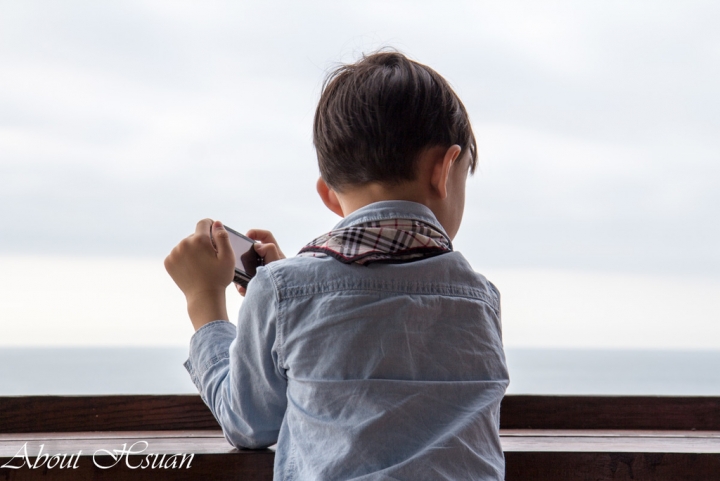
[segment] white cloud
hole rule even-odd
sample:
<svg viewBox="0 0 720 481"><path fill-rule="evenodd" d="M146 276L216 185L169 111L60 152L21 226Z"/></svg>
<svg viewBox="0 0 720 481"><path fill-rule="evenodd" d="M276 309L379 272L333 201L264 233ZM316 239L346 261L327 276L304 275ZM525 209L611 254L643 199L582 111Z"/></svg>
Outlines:
<svg viewBox="0 0 720 481"><path fill-rule="evenodd" d="M333 63L389 43L445 74L463 98L474 120L483 157L478 178L470 182L467 216L460 239L482 239L464 249L470 257L481 258L490 250L497 265L583 267L650 272L657 267L717 275L720 264L718 217L720 79L716 5L700 2L451 2L299 2L212 3L144 1L113 3L66 2L49 5L43 2L3 3L0 23L0 251L46 253L156 254L199 216L220 216L238 227L271 225L297 247L334 222L317 201L313 186L317 171L310 137L312 117L323 74ZM31 242L16 234L14 224L32 218Z"/></svg>
<svg viewBox="0 0 720 481"><path fill-rule="evenodd" d="M164 270L162 259L133 259L42 257L4 257L0 258L0 288L3 293L3 301L0 305L0 324L3 334L0 344L7 346L43 345L47 346L146 345L186 345L194 331L187 315L184 296ZM237 312L241 303L239 295L228 287L229 312Z"/></svg>
<svg viewBox="0 0 720 481"><path fill-rule="evenodd" d="M720 349L720 281L705 278L669 277L554 270L517 270L490 270L484 273L501 290L503 310L504 342L509 347L578 348L705 349Z"/></svg>
<svg viewBox="0 0 720 481"><path fill-rule="evenodd" d="M665 277L559 270L487 269L483 272L500 289L502 296L504 340L507 347L592 348L720 349L720 283L716 280L699 277ZM186 345L193 331L185 309L185 298L163 269L162 258L126 259L46 256L0 257L0 289L4 295L0 310L1 345L6 346L42 345ZM234 319L241 303L239 295L230 286L227 293L229 316Z"/></svg>

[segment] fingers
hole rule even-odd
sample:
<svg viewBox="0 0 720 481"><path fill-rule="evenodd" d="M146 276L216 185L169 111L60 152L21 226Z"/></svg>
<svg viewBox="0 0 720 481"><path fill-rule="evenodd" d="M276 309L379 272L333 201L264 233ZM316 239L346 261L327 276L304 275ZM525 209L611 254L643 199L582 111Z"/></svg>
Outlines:
<svg viewBox="0 0 720 481"><path fill-rule="evenodd" d="M285 257L275 244L269 243L255 243L254 246L256 253L261 257L262 257L265 264L276 261L280 259L284 259Z"/></svg>
<svg viewBox="0 0 720 481"><path fill-rule="evenodd" d="M247 232L246 236L254 240L257 240L263 243L269 243L278 244L271 232L267 230L257 229L252 229Z"/></svg>
<svg viewBox="0 0 720 481"><path fill-rule="evenodd" d="M227 232L219 221L214 225L210 219L204 219L197 223L195 233L180 241L172 250L164 262L165 269L188 299L198 299L205 298L209 295L224 293L227 285L232 281L234 273L234 257ZM214 236L220 249L214 248L211 238L211 228L214 232Z"/></svg>
<svg viewBox="0 0 720 481"><path fill-rule="evenodd" d="M195 235L201 236L204 235L210 236L211 232L211 227L214 222L210 219L203 219L198 222L196 226Z"/></svg>
<svg viewBox="0 0 720 481"><path fill-rule="evenodd" d="M242 297L245 297L246 293L246 288L240 285L241 284L234 283L235 286L239 293Z"/></svg>
<svg viewBox="0 0 720 481"><path fill-rule="evenodd" d="M218 257L221 261L231 259L234 261L234 253L229 239L229 235L220 221L214 221L211 225L211 232L217 252Z"/></svg>
<svg viewBox="0 0 720 481"><path fill-rule="evenodd" d="M273 261L286 258L284 254L280 249L276 240L270 231L259 229L252 229L247 232L246 236L261 243L259 244L255 244L255 251L264 259L265 263L273 262Z"/></svg>
<svg viewBox="0 0 720 481"><path fill-rule="evenodd" d="M171 258L172 254L172 252L165 258L164 262L164 266L168 274L171 274L173 269L173 259Z"/></svg>

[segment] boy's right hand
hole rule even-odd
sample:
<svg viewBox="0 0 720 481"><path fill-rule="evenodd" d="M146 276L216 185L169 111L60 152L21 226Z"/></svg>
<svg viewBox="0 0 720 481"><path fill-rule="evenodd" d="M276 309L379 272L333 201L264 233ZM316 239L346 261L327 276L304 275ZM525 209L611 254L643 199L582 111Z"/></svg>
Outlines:
<svg viewBox="0 0 720 481"><path fill-rule="evenodd" d="M246 236L259 242L253 245L257 254L263 258L264 264L268 264L275 261L286 258L282 251L280 249L276 240L270 231L258 229L251 229L246 234ZM235 285L240 295L245 296L246 292L246 289L238 284Z"/></svg>
<svg viewBox="0 0 720 481"><path fill-rule="evenodd" d="M221 222L204 219L197 223L195 233L184 239L173 249L164 262L165 268L173 280L186 296L189 316L196 330L213 320L228 320L224 291L233 278L235 259L228 235Z"/></svg>

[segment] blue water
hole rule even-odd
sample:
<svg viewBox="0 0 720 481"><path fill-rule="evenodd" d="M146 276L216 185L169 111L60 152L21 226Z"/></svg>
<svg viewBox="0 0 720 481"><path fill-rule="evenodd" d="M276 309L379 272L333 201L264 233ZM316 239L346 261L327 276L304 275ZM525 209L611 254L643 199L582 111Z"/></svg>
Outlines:
<svg viewBox="0 0 720 481"><path fill-rule="evenodd" d="M507 355L511 378L509 393L520 394L605 394L720 395L720 351L585 350L507 349ZM187 348L0 348L0 395L20 395L153 394L196 393L195 389L182 365L187 356Z"/></svg>
<svg viewBox="0 0 720 481"><path fill-rule="evenodd" d="M511 380L508 392L516 394L575 394L684 395L720 395L720 351L671 351L649 350L591 350L507 349L507 356Z"/></svg>
<svg viewBox="0 0 720 481"><path fill-rule="evenodd" d="M188 348L84 348L0 348L0 395L19 395L52 394L60 395L109 394L165 394L197 392L182 364L187 358Z"/></svg>

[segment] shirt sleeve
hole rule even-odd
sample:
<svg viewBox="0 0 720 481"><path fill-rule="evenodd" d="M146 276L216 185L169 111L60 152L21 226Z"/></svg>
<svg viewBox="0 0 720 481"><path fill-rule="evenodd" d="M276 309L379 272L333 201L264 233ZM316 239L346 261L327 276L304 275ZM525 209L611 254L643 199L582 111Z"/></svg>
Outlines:
<svg viewBox="0 0 720 481"><path fill-rule="evenodd" d="M232 445L241 448L262 448L276 443L287 405L286 391L287 381L284 369L280 367L279 353L280 349L277 334L278 299L268 268L259 268L257 274L249 283L246 296L241 307L236 328L231 322L215 321L204 326L196 332L191 341L189 358L185 365L203 400L208 406L222 428L225 436Z"/></svg>

